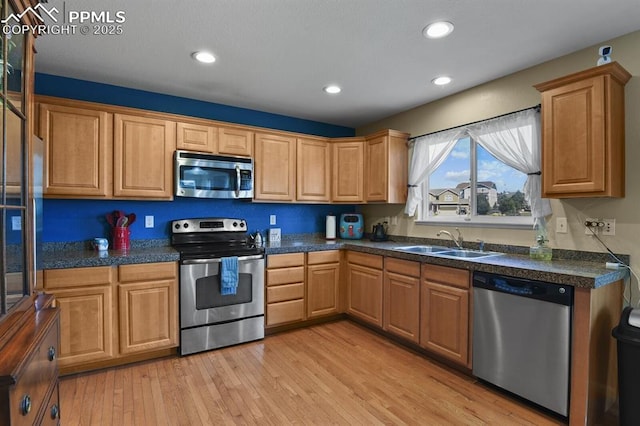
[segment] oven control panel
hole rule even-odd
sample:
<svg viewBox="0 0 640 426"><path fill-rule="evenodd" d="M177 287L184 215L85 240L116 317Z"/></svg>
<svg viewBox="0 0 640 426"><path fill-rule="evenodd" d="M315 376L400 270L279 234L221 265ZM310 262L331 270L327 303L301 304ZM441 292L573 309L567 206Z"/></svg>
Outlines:
<svg viewBox="0 0 640 426"><path fill-rule="evenodd" d="M191 219L173 220L171 228L173 234L182 233L207 232L247 232L247 225L245 219L223 218L200 218L198 219Z"/></svg>

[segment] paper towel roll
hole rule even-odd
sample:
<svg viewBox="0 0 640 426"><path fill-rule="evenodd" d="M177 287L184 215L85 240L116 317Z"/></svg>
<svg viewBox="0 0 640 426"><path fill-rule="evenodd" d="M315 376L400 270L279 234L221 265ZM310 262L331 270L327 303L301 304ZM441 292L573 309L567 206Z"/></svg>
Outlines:
<svg viewBox="0 0 640 426"><path fill-rule="evenodd" d="M336 216L330 214L326 216L326 239L331 240L336 239Z"/></svg>

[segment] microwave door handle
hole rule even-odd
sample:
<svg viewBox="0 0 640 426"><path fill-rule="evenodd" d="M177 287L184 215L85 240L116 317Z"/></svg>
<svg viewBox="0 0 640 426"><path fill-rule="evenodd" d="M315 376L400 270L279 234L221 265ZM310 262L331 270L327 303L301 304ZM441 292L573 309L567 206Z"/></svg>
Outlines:
<svg viewBox="0 0 640 426"><path fill-rule="evenodd" d="M236 187L235 192L236 198L239 198L240 194L241 182L241 177L240 168L237 164L235 167L236 173Z"/></svg>

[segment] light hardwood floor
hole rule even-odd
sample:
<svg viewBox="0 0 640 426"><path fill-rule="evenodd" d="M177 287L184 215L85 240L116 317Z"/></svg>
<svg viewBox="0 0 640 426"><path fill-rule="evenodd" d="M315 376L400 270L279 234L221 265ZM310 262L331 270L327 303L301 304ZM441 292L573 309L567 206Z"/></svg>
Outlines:
<svg viewBox="0 0 640 426"><path fill-rule="evenodd" d="M346 320L277 334L260 341L184 357L177 357L63 378L60 385L62 425L187 425L258 424L265 425L306 424L375 425L380 424L441 425L555 425L563 423L478 383L473 379L402 347L356 324Z"/></svg>

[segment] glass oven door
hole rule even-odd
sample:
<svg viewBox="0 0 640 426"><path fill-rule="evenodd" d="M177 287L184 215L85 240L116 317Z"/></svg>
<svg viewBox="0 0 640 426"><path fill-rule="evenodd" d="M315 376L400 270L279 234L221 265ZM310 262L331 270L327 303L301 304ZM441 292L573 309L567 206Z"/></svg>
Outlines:
<svg viewBox="0 0 640 426"><path fill-rule="evenodd" d="M255 316L264 315L264 274L265 262L263 254L255 256L244 256L238 258L238 286L235 294L227 295L221 295L220 272L220 259L187 260L181 261L180 272L180 325L181 329L238 320Z"/></svg>

